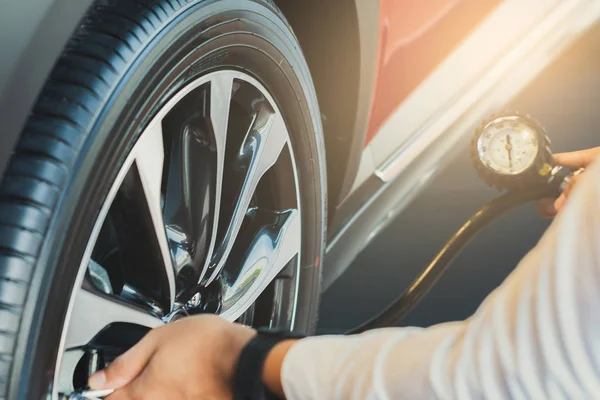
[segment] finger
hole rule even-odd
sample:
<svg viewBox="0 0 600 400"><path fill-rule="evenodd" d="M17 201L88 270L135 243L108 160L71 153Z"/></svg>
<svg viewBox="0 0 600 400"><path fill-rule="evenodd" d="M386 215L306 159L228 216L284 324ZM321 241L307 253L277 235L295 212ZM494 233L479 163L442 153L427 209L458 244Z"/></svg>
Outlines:
<svg viewBox="0 0 600 400"><path fill-rule="evenodd" d="M130 391L128 387L124 387L117 390L112 394L105 398L105 400L141 400L144 398L142 397L134 397L134 394Z"/></svg>
<svg viewBox="0 0 600 400"><path fill-rule="evenodd" d="M134 379L126 386L116 391L111 395L106 398L106 400L159 400L183 398L184 397L174 395L178 392L178 388L168 388L162 387L153 374L152 368L148 366ZM165 393L168 389L169 393Z"/></svg>
<svg viewBox="0 0 600 400"><path fill-rule="evenodd" d="M105 369L97 372L91 376L88 381L90 388L94 390L107 389L118 389L123 387L132 381L138 376L152 356L157 346L158 337L151 332L128 351L116 359Z"/></svg>
<svg viewBox="0 0 600 400"><path fill-rule="evenodd" d="M554 207L556 211L556 213L560 212L564 206L567 196L564 192L555 200L554 205Z"/></svg>
<svg viewBox="0 0 600 400"><path fill-rule="evenodd" d="M553 206L558 214L564 207L573 189L576 185L581 176L576 175L571 178L569 183L565 189L561 194L554 202Z"/></svg>
<svg viewBox="0 0 600 400"><path fill-rule="evenodd" d="M558 164L573 170L586 167L590 164L597 158L600 153L600 147L597 147L589 149L571 152L558 153L553 155L554 161Z"/></svg>
<svg viewBox="0 0 600 400"><path fill-rule="evenodd" d="M119 389L105 399L106 400L150 400L147 394L153 392L147 392L143 393L138 390L139 386L135 388L131 385L137 381L137 378L131 384ZM148 387L149 390L155 390L151 387ZM169 399L166 396L165 399Z"/></svg>
<svg viewBox="0 0 600 400"><path fill-rule="evenodd" d="M568 197L571 193L573 189L576 185L581 177L580 175L573 175L570 180L569 183L565 189L562 193L565 197Z"/></svg>
<svg viewBox="0 0 600 400"><path fill-rule="evenodd" d="M554 204L557 198L545 198L538 201L537 206L537 210L539 215L543 218L552 218L556 215L557 211Z"/></svg>
<svg viewBox="0 0 600 400"><path fill-rule="evenodd" d="M133 390L130 385L119 389L109 396L104 399L106 400L151 400L142 393Z"/></svg>

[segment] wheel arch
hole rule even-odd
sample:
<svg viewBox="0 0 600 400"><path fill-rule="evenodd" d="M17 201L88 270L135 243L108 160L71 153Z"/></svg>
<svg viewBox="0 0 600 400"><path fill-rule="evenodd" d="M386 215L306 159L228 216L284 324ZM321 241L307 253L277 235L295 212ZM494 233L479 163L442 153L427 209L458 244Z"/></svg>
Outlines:
<svg viewBox="0 0 600 400"><path fill-rule="evenodd" d="M322 115L326 141L330 215L348 193L354 182L364 143L373 91L377 61L379 10L379 0L307 0L300 2L293 0L275 0L293 28L306 57L316 88ZM29 2L17 2L0 17L0 43L0 53L4 61L0 64L0 124L2 131L0 138L0 177L3 173L26 120L53 66L81 19L92 4L94 0L51 0L42 6L33 7Z"/></svg>
<svg viewBox="0 0 600 400"><path fill-rule="evenodd" d="M295 0L274 0L282 11L297 37L304 53L315 85L322 117L326 148L330 220L337 207L350 191L357 173L365 141L377 67L379 12L379 0L306 0L299 2Z"/></svg>
<svg viewBox="0 0 600 400"><path fill-rule="evenodd" d="M0 13L0 54L2 58L0 65L0 125L2 129L0 136L0 178L4 172L17 141L31 110L54 65L70 37L84 15L94 0L49 0L42 2L16 1Z"/></svg>

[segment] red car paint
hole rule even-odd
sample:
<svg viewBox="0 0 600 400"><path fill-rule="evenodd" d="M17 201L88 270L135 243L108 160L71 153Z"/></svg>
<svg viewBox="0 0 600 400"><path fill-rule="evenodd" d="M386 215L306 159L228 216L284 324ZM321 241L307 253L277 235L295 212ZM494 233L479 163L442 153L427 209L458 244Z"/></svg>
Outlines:
<svg viewBox="0 0 600 400"><path fill-rule="evenodd" d="M371 108L369 124L365 146L371 141L385 121L410 94L452 51L501 0L381 0L380 17L378 62L374 95Z"/></svg>

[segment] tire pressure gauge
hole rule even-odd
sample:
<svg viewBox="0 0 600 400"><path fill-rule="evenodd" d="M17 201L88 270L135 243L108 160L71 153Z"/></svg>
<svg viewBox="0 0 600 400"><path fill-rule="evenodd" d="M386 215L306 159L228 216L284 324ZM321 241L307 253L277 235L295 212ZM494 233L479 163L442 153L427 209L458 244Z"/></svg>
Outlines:
<svg viewBox="0 0 600 400"><path fill-rule="evenodd" d="M550 146L550 141L544 128L537 120L528 115L522 115L516 112L493 115L490 119L484 121L476 131L472 141L471 154L475 167L480 177L489 185L502 190L509 190L521 188L535 183L551 183L560 177L560 186L569 172L553 164Z"/></svg>

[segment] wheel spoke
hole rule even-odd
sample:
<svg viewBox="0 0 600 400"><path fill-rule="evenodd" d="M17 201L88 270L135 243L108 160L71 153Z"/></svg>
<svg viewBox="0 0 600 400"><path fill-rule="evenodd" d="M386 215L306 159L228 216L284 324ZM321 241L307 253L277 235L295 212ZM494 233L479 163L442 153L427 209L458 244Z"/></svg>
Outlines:
<svg viewBox="0 0 600 400"><path fill-rule="evenodd" d="M211 182L211 187L205 185L201 190L200 197L196 192L193 202L202 202L204 206L196 204L190 205L198 210L198 218L190 217L192 221L200 219L200 226L196 232L197 243L202 242L205 246L203 251L190 257L196 262L203 257L204 261L198 281L202 280L206 273L214 250L217 235L222 191L222 179L224 170L226 141L233 82L233 78L230 73L216 73L210 82L209 117L213 135L211 146L200 151L205 152L211 151L210 157L197 157L201 160L195 160L189 155L191 151L188 146L188 158L182 162L182 179L188 179L190 185L196 185L199 189L202 183ZM195 178L190 175L196 173L204 175L201 177ZM213 164L213 169L208 169L208 163ZM193 163L201 163L204 165L193 165ZM211 172L214 176L205 176ZM206 235L210 235L210 239L206 240ZM185 201L186 195L181 200ZM193 195L190 190L190 197Z"/></svg>
<svg viewBox="0 0 600 400"><path fill-rule="evenodd" d="M171 145L168 166L167 186L165 195L164 218L177 277L185 276L186 281L198 282L206 260L215 223L216 170L218 153L216 144L210 130L210 116L203 114L187 121L182 129L177 114L174 114L174 124L166 124L166 129L172 130L170 137ZM206 95L209 88L205 87L202 93ZM197 102L191 102L195 108Z"/></svg>
<svg viewBox="0 0 600 400"><path fill-rule="evenodd" d="M282 213L280 217L282 221L280 225L276 223L275 228L279 227L279 231L274 244L273 260L270 264L268 279L275 277L288 263L293 257L299 253L301 245L301 219L298 210L291 210L284 213Z"/></svg>
<svg viewBox="0 0 600 400"><path fill-rule="evenodd" d="M164 275L168 289L170 307L172 307L175 295L175 277L173 265L169 250L162 214L161 197L161 188L163 172L164 154L162 127L161 121L155 121L142 134L135 147L135 160L151 217L157 242L161 252L164 269Z"/></svg>
<svg viewBox="0 0 600 400"><path fill-rule="evenodd" d="M71 319L66 337L65 348L68 349L84 346L90 342L98 333L111 324L119 322L135 324L151 328L158 327L164 323L157 317L152 316L149 312L133 306L112 296L90 291L80 288L77 292L75 296Z"/></svg>
<svg viewBox="0 0 600 400"><path fill-rule="evenodd" d="M255 237L247 252L241 261L235 260L228 262L223 272L227 289L223 299L222 315L227 318L238 318L281 270L288 264L291 259L299 253L301 242L301 223L300 216L297 210L291 210L277 214L274 223L263 227ZM247 293L253 293L255 296L250 295L241 302L241 298ZM234 282L228 282L225 277L235 277Z"/></svg>
<svg viewBox="0 0 600 400"><path fill-rule="evenodd" d="M73 383L73 379L77 365L85 353L83 349L66 350L62 357L57 381L54 384L58 391L65 393L75 390Z"/></svg>
<svg viewBox="0 0 600 400"><path fill-rule="evenodd" d="M258 184L263 175L275 164L287 140L287 132L285 124L280 114L272 114L261 126L254 125L249 131L242 145L239 156L240 160L248 160L247 172L230 222L223 241L215 252L210 267L212 271L208 284L219 274L230 253Z"/></svg>

